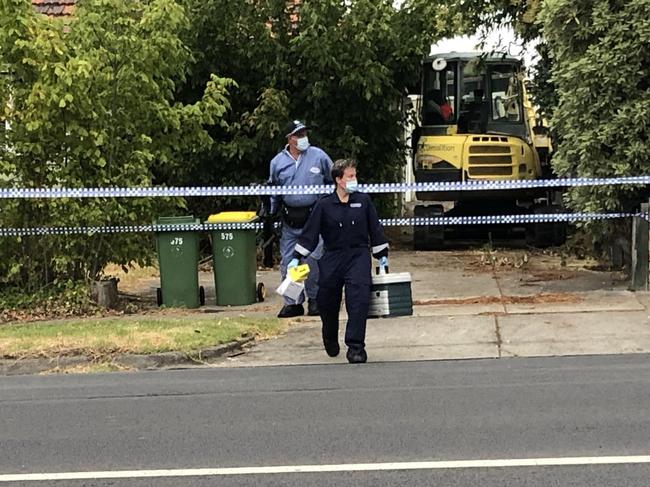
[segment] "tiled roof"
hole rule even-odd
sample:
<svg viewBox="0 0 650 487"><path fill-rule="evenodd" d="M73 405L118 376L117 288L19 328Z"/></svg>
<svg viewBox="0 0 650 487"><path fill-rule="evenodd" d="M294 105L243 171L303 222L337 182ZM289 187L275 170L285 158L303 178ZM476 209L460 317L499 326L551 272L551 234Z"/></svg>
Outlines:
<svg viewBox="0 0 650 487"><path fill-rule="evenodd" d="M72 12L75 4L77 0L31 0L32 4L38 12L49 16L56 17L69 16Z"/></svg>

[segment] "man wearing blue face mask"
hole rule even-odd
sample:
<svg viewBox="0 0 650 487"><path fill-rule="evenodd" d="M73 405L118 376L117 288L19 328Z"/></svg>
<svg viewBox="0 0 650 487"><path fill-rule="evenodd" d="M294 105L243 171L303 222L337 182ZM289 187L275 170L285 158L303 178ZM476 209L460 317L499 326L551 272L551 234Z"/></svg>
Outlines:
<svg viewBox="0 0 650 487"><path fill-rule="evenodd" d="M326 153L317 147L310 145L307 133L308 127L300 120L290 121L285 130L287 144L284 149L273 158L270 164L269 184L281 186L303 186L332 184L331 173L332 161ZM292 258L294 248L306 222L319 195L315 194L290 194L292 195L274 196L270 197L270 211L272 215L280 210L282 218L282 230L280 242L281 261L280 265L282 280L286 277L287 267ZM318 292L318 260L322 253L322 243L314 251L307 262L312 270L304 286L308 299L308 314L316 317L319 313L316 297ZM285 303L278 315L281 319L304 315L304 295L297 302L285 296Z"/></svg>
<svg viewBox="0 0 650 487"><path fill-rule="evenodd" d="M350 363L364 363L367 359L365 348L365 334L371 287L371 254L378 259L381 267L388 267L388 244L374 206L368 194L357 192L356 162L348 159L335 161L332 171L332 176L337 186L332 194L323 197L316 204L297 243L289 268L298 265L301 259L307 258L319 245L319 234L324 242L324 253L319 261L320 279L317 299L322 323L323 344L328 355L332 357L339 355L340 349L338 341L339 311L345 286L346 308L348 315L345 338L348 349L346 356Z"/></svg>

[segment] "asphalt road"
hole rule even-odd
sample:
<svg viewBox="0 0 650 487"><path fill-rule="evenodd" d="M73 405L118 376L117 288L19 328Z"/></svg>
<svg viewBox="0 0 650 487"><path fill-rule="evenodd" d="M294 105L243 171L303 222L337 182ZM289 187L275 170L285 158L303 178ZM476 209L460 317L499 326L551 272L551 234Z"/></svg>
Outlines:
<svg viewBox="0 0 650 487"><path fill-rule="evenodd" d="M609 356L393 363L346 364L230 369L218 368L119 374L15 377L0 378L0 484L9 479L6 474L62 473L134 471L123 479L50 480L29 481L22 477L5 485L137 486L218 485L348 485L353 486L406 485L647 486L650 469L650 355ZM345 470L359 470L350 464L369 464L375 471L317 471L306 473L267 473L269 466L333 466ZM550 459L547 466L483 465L482 460ZM623 464L601 464L604 457L643 456L649 461L622 460ZM158 469L174 469L155 478L136 478ZM567 457L579 457L578 465L564 466L557 464ZM229 476L224 467L251 468ZM441 461L473 461L471 467ZM439 462L429 468L412 462Z"/></svg>

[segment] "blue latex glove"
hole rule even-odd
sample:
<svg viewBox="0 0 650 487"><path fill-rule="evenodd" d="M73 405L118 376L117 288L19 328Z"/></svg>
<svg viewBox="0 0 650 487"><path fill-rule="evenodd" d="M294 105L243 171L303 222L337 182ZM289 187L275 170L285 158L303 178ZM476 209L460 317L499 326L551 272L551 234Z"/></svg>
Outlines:
<svg viewBox="0 0 650 487"><path fill-rule="evenodd" d="M298 266L299 265L299 261L297 258L293 258L289 263L287 268L290 269Z"/></svg>
<svg viewBox="0 0 650 487"><path fill-rule="evenodd" d="M388 265L388 258L385 256L384 256L379 259L379 266L382 268L386 268Z"/></svg>

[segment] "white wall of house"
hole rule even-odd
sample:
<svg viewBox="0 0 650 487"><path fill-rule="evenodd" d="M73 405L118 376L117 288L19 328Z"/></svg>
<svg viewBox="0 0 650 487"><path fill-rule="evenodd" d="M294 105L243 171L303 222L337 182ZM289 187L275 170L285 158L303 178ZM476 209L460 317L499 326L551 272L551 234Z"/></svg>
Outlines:
<svg viewBox="0 0 650 487"><path fill-rule="evenodd" d="M408 122L404 128L404 139L406 144L406 148L404 156L403 177L403 181L407 183L411 183L415 181L413 167L413 162L411 147L411 135L415 126L415 122L417 114L417 108L419 100L419 95L409 95L405 107ZM402 193L402 207L404 208L406 203L414 202L415 198L415 192L410 191Z"/></svg>

